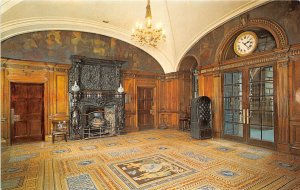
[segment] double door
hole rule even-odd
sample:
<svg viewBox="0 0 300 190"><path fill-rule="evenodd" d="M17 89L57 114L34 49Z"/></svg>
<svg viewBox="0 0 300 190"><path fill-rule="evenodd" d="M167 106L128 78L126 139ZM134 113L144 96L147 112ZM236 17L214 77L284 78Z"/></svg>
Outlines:
<svg viewBox="0 0 300 190"><path fill-rule="evenodd" d="M275 125L275 114L274 99L275 95L274 86L274 69L273 65L262 66L249 68L243 68L223 73L223 137L237 140L252 144L269 147L274 146L276 128Z"/></svg>

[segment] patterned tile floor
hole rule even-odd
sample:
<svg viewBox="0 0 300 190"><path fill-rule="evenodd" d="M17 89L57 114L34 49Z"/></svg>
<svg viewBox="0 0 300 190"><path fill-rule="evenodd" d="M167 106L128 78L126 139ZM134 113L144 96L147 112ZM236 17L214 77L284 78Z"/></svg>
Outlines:
<svg viewBox="0 0 300 190"><path fill-rule="evenodd" d="M191 139L188 133L172 130L151 130L149 131L135 132L120 136L89 140L61 141L54 144L50 142L42 142L2 147L1 164L1 183L2 189L28 189L49 190L53 189L60 190L98 190L103 189L112 190L119 189L142 190L210 190L225 189L232 190L249 189L253 190L300 189L300 157L281 153L261 148L220 139L200 140Z"/></svg>

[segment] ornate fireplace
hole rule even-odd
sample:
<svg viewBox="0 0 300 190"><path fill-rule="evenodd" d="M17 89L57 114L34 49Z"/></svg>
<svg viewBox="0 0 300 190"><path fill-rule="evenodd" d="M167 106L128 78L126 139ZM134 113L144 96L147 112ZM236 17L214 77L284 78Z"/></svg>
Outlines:
<svg viewBox="0 0 300 190"><path fill-rule="evenodd" d="M124 109L125 97L123 91L117 90L121 81L121 67L124 62L116 60L105 60L92 58L88 58L83 56L71 56L72 66L69 73L70 112L71 114L70 125L70 130L71 138L75 139L82 138L88 138L101 137L105 135L116 135L125 133L124 129L125 125Z"/></svg>

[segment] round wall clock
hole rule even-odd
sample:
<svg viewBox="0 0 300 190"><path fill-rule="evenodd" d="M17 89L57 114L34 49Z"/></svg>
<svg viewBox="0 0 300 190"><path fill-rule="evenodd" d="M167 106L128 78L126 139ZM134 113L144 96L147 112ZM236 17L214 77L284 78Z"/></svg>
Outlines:
<svg viewBox="0 0 300 190"><path fill-rule="evenodd" d="M234 43L234 49L235 53L239 56L245 56L250 54L256 49L258 42L258 38L256 34L254 32L250 31L246 31L246 32L241 33L236 39Z"/></svg>

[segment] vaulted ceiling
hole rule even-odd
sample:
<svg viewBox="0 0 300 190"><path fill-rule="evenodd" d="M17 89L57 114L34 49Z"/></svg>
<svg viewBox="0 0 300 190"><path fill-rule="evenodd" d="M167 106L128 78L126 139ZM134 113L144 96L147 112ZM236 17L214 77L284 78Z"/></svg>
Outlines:
<svg viewBox="0 0 300 190"><path fill-rule="evenodd" d="M147 0L1 0L1 41L19 34L36 31L51 30L69 30L95 33L116 38L139 47L154 57L162 66L166 73L178 71L178 66L185 53L203 36L218 26L232 18L267 2L266 0L172 0L151 0L151 5L153 24L161 22L166 32L166 41L162 43L156 48L145 46L141 46L131 40L131 30L137 21L144 22L145 13Z"/></svg>

